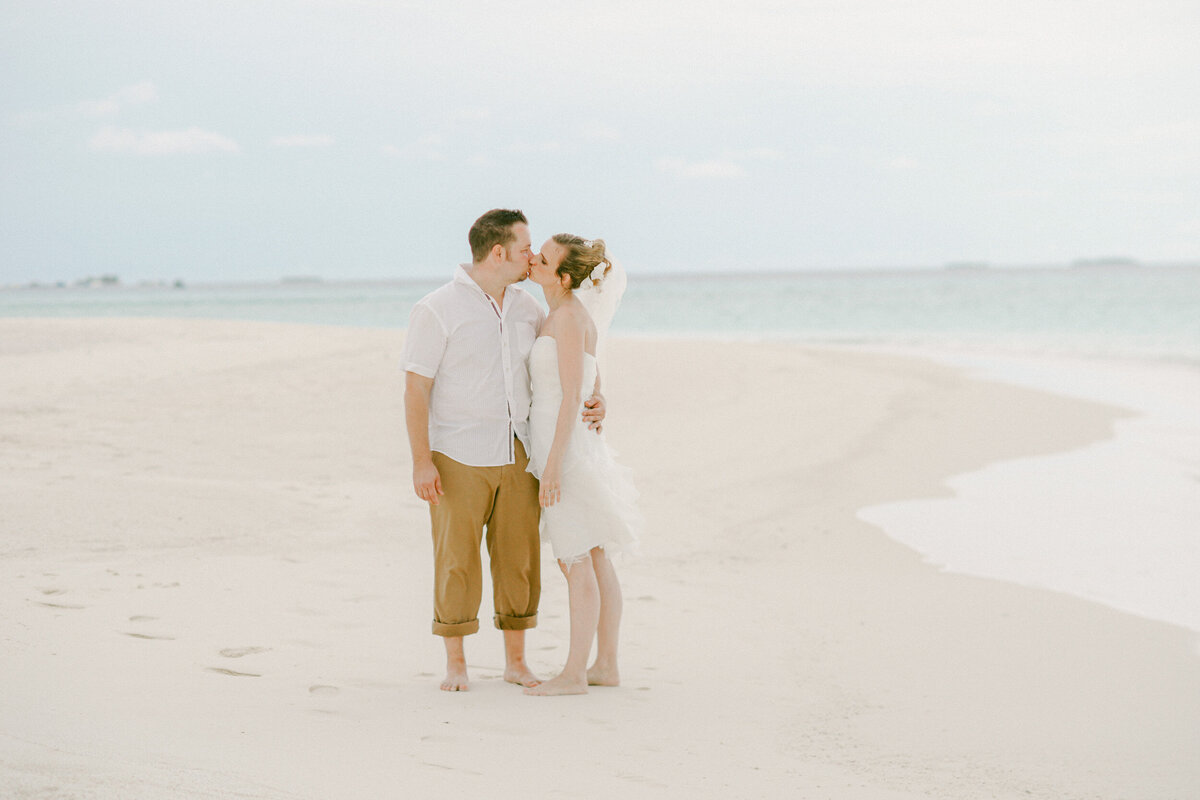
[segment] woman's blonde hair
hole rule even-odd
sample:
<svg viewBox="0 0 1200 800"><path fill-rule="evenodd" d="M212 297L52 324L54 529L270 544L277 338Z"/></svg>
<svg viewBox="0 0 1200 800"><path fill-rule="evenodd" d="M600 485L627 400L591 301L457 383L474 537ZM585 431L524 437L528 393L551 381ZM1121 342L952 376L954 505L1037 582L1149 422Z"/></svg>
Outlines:
<svg viewBox="0 0 1200 800"><path fill-rule="evenodd" d="M612 264L606 253L605 242L601 239L587 240L571 234L557 234L551 239L565 248L566 252L556 270L556 274L569 276L572 290L579 288L582 283L590 278L597 287L611 269ZM602 263L605 268L598 274L592 274Z"/></svg>

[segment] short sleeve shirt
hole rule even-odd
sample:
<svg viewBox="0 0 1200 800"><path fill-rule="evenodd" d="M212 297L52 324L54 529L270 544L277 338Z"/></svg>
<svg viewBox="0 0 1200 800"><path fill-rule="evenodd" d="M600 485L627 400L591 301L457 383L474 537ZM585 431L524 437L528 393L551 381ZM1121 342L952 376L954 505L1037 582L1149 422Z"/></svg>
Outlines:
<svg viewBox="0 0 1200 800"><path fill-rule="evenodd" d="M515 463L514 436L529 450L528 415L531 401L528 356L545 315L539 303L526 291L514 285L507 286L501 307L469 276L465 265L459 265L452 280L420 300L411 313L402 356L402 369L433 379L429 413L430 448L468 466L497 466Z"/></svg>

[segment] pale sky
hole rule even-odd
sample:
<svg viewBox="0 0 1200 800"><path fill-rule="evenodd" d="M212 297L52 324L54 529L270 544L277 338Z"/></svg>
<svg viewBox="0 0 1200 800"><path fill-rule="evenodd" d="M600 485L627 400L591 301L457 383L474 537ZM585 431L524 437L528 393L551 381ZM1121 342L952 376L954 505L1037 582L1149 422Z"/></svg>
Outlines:
<svg viewBox="0 0 1200 800"><path fill-rule="evenodd" d="M1028 265L1119 254L1149 261L1196 260L1200 253L1200 4L1192 0L1105 1L833 0L826 2L364 2L309 0L258 2L0 0L0 285L116 273L124 280L270 280L304 273L332 279L439 277L469 257L465 231L479 214L492 207L521 207L530 217L535 244L561 230L604 239L632 271L660 272L934 266L955 260Z"/></svg>

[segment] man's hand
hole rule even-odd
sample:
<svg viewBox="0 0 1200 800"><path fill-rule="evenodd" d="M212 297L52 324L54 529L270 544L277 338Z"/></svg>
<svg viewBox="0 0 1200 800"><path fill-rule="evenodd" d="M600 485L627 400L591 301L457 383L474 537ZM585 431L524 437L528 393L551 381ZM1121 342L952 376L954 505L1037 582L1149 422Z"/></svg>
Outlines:
<svg viewBox="0 0 1200 800"><path fill-rule="evenodd" d="M584 403L584 409L582 415L583 421L588 424L589 429L594 430L600 434L602 427L602 423L606 415L606 405L603 395L597 391L589 398Z"/></svg>
<svg viewBox="0 0 1200 800"><path fill-rule="evenodd" d="M414 464L413 475L414 489L418 497L435 505L439 504L438 496L444 495L439 474L434 463L430 460Z"/></svg>
<svg viewBox="0 0 1200 800"><path fill-rule="evenodd" d="M438 498L443 492L439 473L432 461L428 430L429 416L429 403L434 380L409 370L406 374L406 386L404 398L407 430L413 461L413 487L418 497L434 505L439 503Z"/></svg>

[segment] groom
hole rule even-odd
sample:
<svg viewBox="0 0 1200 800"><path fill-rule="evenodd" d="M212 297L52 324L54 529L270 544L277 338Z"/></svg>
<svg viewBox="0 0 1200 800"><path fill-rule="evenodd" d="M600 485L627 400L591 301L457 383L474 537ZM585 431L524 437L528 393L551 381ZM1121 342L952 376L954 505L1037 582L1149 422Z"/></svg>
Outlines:
<svg viewBox="0 0 1200 800"><path fill-rule="evenodd" d="M415 493L430 504L434 552L434 634L444 637L448 669L441 690L466 691L469 685L462 637L477 632L482 590L481 544L485 530L493 587L494 625L503 631L507 681L529 687L539 682L525 662L525 631L536 625L540 586L540 562L538 482L528 471L530 384L526 361L545 315L537 300L515 284L527 278L534 256L526 217L518 210L493 209L476 220L468 234L473 263L459 266L452 280L419 301L412 311L401 361L406 373L405 405ZM586 402L583 417L596 429L606 413L598 392Z"/></svg>

